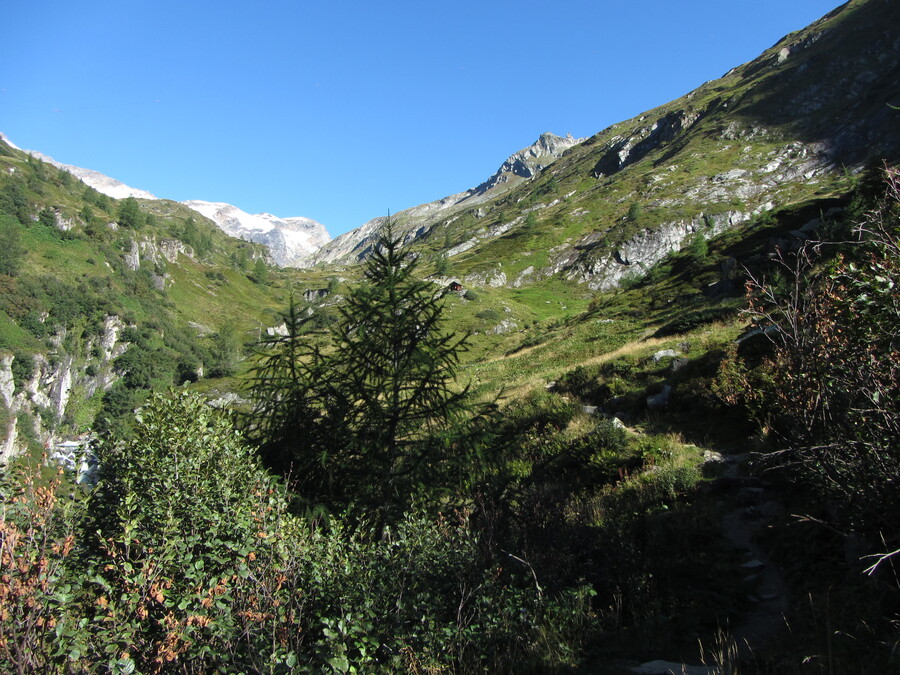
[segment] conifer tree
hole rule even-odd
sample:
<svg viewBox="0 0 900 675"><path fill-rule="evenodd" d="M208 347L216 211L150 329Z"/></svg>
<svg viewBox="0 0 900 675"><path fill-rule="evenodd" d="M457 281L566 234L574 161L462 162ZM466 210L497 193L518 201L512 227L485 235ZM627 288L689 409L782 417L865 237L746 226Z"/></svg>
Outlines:
<svg viewBox="0 0 900 675"><path fill-rule="evenodd" d="M330 331L332 346L325 351L312 344L303 326L307 320L293 303L285 317L286 335L265 340L251 395L257 403L251 417L256 439L270 465L290 475L303 497L337 506L355 504L368 510L375 509L382 524L390 522L401 512L419 486L433 491L446 486L466 455L465 433L473 412L466 387L460 387L455 380L460 354L465 350L468 336L444 332L440 290L417 277L417 256L404 247L388 222L364 268L364 281L349 290L338 321Z"/></svg>
<svg viewBox="0 0 900 675"><path fill-rule="evenodd" d="M417 258L395 235L389 221L366 264L363 283L352 289L340 310L341 318L333 332L335 343L328 399L336 403L332 413L343 417L335 427L345 431L339 450L347 478L355 485L357 496L386 509L401 502L425 475L433 481L454 458L447 456L447 435L470 411L467 387L457 387L456 375L460 354L465 350L468 336L443 332L443 304L434 285L417 278Z"/></svg>
<svg viewBox="0 0 900 675"><path fill-rule="evenodd" d="M323 464L314 456L322 449L316 433L320 423L322 405L318 403L316 384L322 382L316 373L323 360L317 346L310 341L305 327L311 317L304 315L291 294L288 309L282 314L283 330L261 339L257 347L257 364L251 379L251 397L253 406L244 423L246 434L259 448L263 460L269 467L282 474L291 476L293 482L309 498L320 497L317 476Z"/></svg>

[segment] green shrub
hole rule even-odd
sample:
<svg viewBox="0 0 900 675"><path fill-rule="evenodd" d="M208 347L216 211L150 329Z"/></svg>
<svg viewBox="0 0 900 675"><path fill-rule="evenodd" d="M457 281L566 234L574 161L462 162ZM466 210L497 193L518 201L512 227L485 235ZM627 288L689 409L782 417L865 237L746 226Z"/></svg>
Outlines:
<svg viewBox="0 0 900 675"><path fill-rule="evenodd" d="M522 399L515 401L505 408L501 415L497 426L502 429L501 435L512 438L528 433L541 433L549 429L562 429L570 422L577 412L577 406L558 395L542 391L537 391L530 394Z"/></svg>
<svg viewBox="0 0 900 675"><path fill-rule="evenodd" d="M407 514L388 528L349 524L338 517L327 523L290 516L285 491L265 471L223 414L207 406L197 395L182 391L166 397L154 395L143 409L128 439L106 439L97 449L101 464L99 485L85 497L84 508L65 518L61 507L81 501L57 500L58 482L48 490L20 481L3 492L11 505L0 512L4 548L0 568L11 592L0 593L0 665L5 671L154 673L169 672L514 672L521 667L540 672L561 662L572 662L588 625L590 589L582 587L552 594L541 588L524 559L491 561L463 512L447 518Z"/></svg>
<svg viewBox="0 0 900 675"><path fill-rule="evenodd" d="M501 317L500 313L497 310L490 308L479 311L475 315L476 318L483 320L487 322L495 322L499 321Z"/></svg>
<svg viewBox="0 0 900 675"><path fill-rule="evenodd" d="M853 227L857 241L836 243L810 242L790 259L779 260L789 280L784 291L757 279L751 279L751 311L762 326L773 326L774 354L766 371L771 385L765 392L771 417L768 421L784 441L787 451L771 457L774 464L784 464L840 505L839 518L846 525L871 532L885 532L900 514L900 445L896 436L900 423L897 368L900 315L900 171L892 169L887 171L887 188L884 198ZM732 364L729 380L741 377L740 367Z"/></svg>
<svg viewBox="0 0 900 675"><path fill-rule="evenodd" d="M0 477L0 495L3 505L0 515L0 574L3 586L0 595L0 671L5 672L51 672L58 665L65 662L68 652L60 653L58 637L68 635L67 618L70 610L71 588L66 582L65 567L74 547L72 499L61 499L61 472L47 481L28 464L19 464Z"/></svg>

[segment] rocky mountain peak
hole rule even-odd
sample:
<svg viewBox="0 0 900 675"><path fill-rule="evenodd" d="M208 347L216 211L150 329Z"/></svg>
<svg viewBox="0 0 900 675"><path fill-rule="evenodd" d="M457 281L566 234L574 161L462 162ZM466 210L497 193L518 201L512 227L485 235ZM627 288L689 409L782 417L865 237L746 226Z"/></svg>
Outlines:
<svg viewBox="0 0 900 675"><path fill-rule="evenodd" d="M521 178L531 178L562 156L565 151L584 140L573 138L571 134L562 137L546 131L531 145L511 155L491 177L474 190L480 194L492 189L501 184L509 181L510 176L517 176Z"/></svg>
<svg viewBox="0 0 900 675"><path fill-rule="evenodd" d="M570 133L563 137L546 131L531 145L509 156L492 176L476 187L438 200L406 209L395 214L393 220L400 230L404 232L407 243L424 234L430 225L465 208L474 206L499 196L524 181L534 177L563 155L566 151L585 139L575 139ZM351 231L337 237L298 266L311 266L320 262L356 262L365 258L371 250L384 218L378 217Z"/></svg>

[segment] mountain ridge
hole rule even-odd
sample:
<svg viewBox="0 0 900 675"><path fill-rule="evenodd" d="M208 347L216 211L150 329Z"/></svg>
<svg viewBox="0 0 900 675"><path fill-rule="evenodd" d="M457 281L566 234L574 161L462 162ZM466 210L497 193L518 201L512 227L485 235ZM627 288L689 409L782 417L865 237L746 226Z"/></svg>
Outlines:
<svg viewBox="0 0 900 675"><path fill-rule="evenodd" d="M422 243L423 249L452 257L454 273L474 285L499 284L516 288L554 277L579 282L594 290L607 290L645 274L655 265L696 238L708 238L759 219L776 205L785 206L847 192L857 174L872 159L895 161L900 157L900 140L896 128L900 98L900 10L896 3L852 0L802 30L787 35L760 56L670 102L609 127L573 147L538 176L500 197L433 224Z"/></svg>
<svg viewBox="0 0 900 675"><path fill-rule="evenodd" d="M50 156L38 151L21 149L17 146L4 134L0 131L0 137L8 146L21 151L37 159L69 173L99 192L115 199L122 199L130 197L145 199L158 199L155 195L145 190L134 188L116 179L97 171L63 163L56 160Z"/></svg>
<svg viewBox="0 0 900 675"><path fill-rule="evenodd" d="M468 207L474 206L505 193L524 181L534 178L570 149L585 139L574 139L570 133L563 137L544 131L533 144L510 155L491 176L476 187L426 203L404 209L390 217L400 230L407 233L406 243L414 241L426 232L429 226L436 220ZM326 263L346 264L360 261L369 253L381 227L386 222L387 216L375 217L357 228L337 237L308 258L304 266Z"/></svg>

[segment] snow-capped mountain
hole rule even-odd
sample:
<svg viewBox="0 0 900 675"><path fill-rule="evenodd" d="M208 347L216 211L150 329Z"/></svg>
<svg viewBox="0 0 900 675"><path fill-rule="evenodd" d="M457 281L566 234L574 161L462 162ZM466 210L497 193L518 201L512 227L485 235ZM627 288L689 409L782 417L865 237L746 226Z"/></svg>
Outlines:
<svg viewBox="0 0 900 675"><path fill-rule="evenodd" d="M227 234L234 237L263 244L269 248L273 259L279 266L286 267L298 266L301 261L316 251L331 239L325 227L320 223L310 218L300 217L280 218L269 213L249 214L234 206L226 203L191 200L181 203L213 221Z"/></svg>

